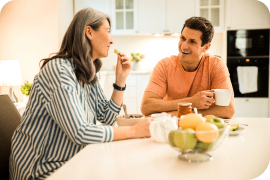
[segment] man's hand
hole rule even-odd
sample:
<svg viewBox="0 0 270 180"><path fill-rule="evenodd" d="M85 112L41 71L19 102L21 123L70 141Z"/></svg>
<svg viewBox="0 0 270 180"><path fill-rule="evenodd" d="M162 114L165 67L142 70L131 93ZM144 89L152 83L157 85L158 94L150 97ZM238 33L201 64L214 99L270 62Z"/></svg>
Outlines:
<svg viewBox="0 0 270 180"><path fill-rule="evenodd" d="M192 96L192 106L197 108L198 109L208 109L215 101L213 97L214 95L214 90L208 90L206 91L201 91Z"/></svg>

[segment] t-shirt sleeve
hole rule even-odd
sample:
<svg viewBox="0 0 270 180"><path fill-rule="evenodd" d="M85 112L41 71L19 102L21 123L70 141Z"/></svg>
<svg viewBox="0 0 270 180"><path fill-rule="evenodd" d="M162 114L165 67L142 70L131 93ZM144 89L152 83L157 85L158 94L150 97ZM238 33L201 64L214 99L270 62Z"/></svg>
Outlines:
<svg viewBox="0 0 270 180"><path fill-rule="evenodd" d="M211 80L211 89L228 89L233 91L232 84L231 85L230 75L228 69L223 60L219 60L217 64L214 66L214 70L212 71Z"/></svg>
<svg viewBox="0 0 270 180"><path fill-rule="evenodd" d="M159 61L155 67L154 68L148 84L145 90L145 92L152 92L158 95L163 98L166 94L167 88L167 74L166 63L164 59L160 61Z"/></svg>

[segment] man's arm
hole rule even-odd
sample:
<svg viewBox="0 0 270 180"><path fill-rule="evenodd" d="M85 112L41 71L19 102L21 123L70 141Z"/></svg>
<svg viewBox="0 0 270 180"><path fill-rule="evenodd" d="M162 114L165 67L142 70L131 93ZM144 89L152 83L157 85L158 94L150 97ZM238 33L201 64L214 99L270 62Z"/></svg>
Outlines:
<svg viewBox="0 0 270 180"><path fill-rule="evenodd" d="M146 92L145 92L142 100L141 109L142 114L146 115L144 116L150 115L154 113L166 112L173 111L177 111L178 105L178 103L183 102L190 102L191 100L191 98L187 98L174 100L165 100L161 97L153 92L148 91Z"/></svg>
<svg viewBox="0 0 270 180"><path fill-rule="evenodd" d="M218 117L225 118L232 118L232 117L234 113L234 100L232 95L231 100L229 106L218 106L214 104L214 101L213 94L210 89L210 91L203 91L199 92L192 97L182 98L184 99L170 100L165 100L159 96L152 92L145 92L143 98L141 106L141 112L145 115L150 115L154 113L167 112L167 113L172 115L173 116L177 116L178 103L183 102L191 102L193 109L195 106L198 110L198 113L202 114L203 116L208 115L214 115Z"/></svg>
<svg viewBox="0 0 270 180"><path fill-rule="evenodd" d="M208 115L215 115L217 117L231 119L233 116L235 112L234 100L233 93L232 95L229 106L218 106L213 103L208 109L202 109L198 110L198 113L202 114L203 116Z"/></svg>

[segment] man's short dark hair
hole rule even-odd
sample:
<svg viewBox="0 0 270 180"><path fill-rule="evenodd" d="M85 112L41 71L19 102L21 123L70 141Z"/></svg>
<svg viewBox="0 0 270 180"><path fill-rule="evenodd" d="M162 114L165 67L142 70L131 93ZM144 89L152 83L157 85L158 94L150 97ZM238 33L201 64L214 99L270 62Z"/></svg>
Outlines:
<svg viewBox="0 0 270 180"><path fill-rule="evenodd" d="M182 29L181 32L182 33L184 28L187 27L191 29L198 30L202 32L201 41L202 39L202 45L200 46L203 46L208 43L212 41L214 34L214 28L211 22L205 18L203 17L192 17L186 20Z"/></svg>

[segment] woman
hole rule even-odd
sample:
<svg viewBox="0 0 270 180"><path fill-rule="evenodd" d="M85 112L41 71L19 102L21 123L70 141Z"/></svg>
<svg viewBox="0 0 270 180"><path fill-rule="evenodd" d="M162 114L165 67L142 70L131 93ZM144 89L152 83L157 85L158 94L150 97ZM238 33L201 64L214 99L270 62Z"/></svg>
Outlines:
<svg viewBox="0 0 270 180"><path fill-rule="evenodd" d="M101 88L97 81L96 73L100 70L102 63L99 58L108 56L108 51L110 46L113 42L110 36L110 21L108 16L89 7L78 12L74 17L63 39L60 50L55 56L43 60L40 72L35 76L28 103L20 125L13 134L12 141L12 147L10 161L10 173L11 179L42 179L48 176L62 165L87 145L92 143L107 142L130 138L150 137L149 128L150 120L146 119L135 125L130 127L112 127L115 123L115 117L119 114L123 100L124 91L114 89L111 99L107 101ZM125 87L126 79L131 69L131 67L128 57L121 52L118 56L116 70L116 79L115 83L116 87ZM96 126L96 121L107 124L109 126Z"/></svg>

